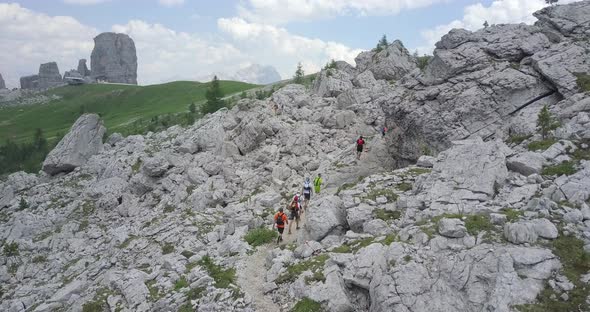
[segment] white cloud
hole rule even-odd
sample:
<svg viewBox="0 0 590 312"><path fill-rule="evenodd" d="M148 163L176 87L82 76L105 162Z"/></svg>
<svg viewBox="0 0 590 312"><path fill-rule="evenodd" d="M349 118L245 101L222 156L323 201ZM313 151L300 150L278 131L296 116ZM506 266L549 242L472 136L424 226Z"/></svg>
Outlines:
<svg viewBox="0 0 590 312"><path fill-rule="evenodd" d="M245 56L231 44L222 42L221 40L209 41L192 34L172 30L160 24L150 24L140 20L133 20L124 25L114 25L111 29L115 32L128 34L135 41L138 59L138 79L140 84L150 84L173 80L190 79L196 79L215 71L229 71L243 61Z"/></svg>
<svg viewBox="0 0 590 312"><path fill-rule="evenodd" d="M97 30L82 24L74 18L67 16L50 16L32 11L22 7L18 4L6 4L0 3L0 28L2 32L0 39L0 61L2 74L8 87L20 87L19 78L26 75L36 74L41 63L56 61L62 74L66 70L77 68L78 58L89 58L93 45L93 37L99 34Z"/></svg>
<svg viewBox="0 0 590 312"><path fill-rule="evenodd" d="M158 3L161 5L169 7L175 6L179 6L184 4L185 0L158 0Z"/></svg>
<svg viewBox="0 0 590 312"><path fill-rule="evenodd" d="M487 20L489 24L518 23L523 22L529 24L535 23L536 19L532 14L546 6L545 0L495 0L487 7L479 3L465 7L464 10L464 17L460 20L454 20L448 24L440 25L430 29L424 30L421 34L426 44L418 48L419 53L431 53L434 48L434 44L444 35L454 28L462 28L474 31L483 27L483 23ZM580 0L562 0L558 3L565 4L575 2Z"/></svg>
<svg viewBox="0 0 590 312"><path fill-rule="evenodd" d="M352 49L342 44L330 41L326 42L319 39L313 39L289 33L286 29L275 26L248 22L241 18L220 18L218 22L218 28L229 35L235 40L234 44L248 55L255 62L269 62L274 65L283 77L292 77L298 61L301 61L306 72L314 72L318 70L331 59L342 60L354 64L354 57L362 51L358 49Z"/></svg>
<svg viewBox="0 0 590 312"><path fill-rule="evenodd" d="M86 5L92 5L110 1L112 0L63 0L63 2L67 4Z"/></svg>
<svg viewBox="0 0 590 312"><path fill-rule="evenodd" d="M394 15L404 10L414 9L429 6L433 4L444 2L448 2L450 0L248 0L237 8L241 17L249 21L268 24L283 24L293 21L304 21L329 18L340 15L358 15L362 16L369 15Z"/></svg>

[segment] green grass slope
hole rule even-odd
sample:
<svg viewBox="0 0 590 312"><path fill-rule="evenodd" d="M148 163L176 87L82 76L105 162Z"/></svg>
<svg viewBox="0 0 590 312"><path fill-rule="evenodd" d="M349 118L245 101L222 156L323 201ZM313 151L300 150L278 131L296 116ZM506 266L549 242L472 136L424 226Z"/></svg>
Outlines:
<svg viewBox="0 0 590 312"><path fill-rule="evenodd" d="M50 90L45 94L50 95L54 94L63 97L48 104L12 107L0 109L0 145L8 139L17 142L31 141L37 127L42 129L46 137L50 138L65 134L74 122L82 112L89 112L98 113L102 116L109 133L120 131L133 122L140 119L145 120L157 116L187 111L191 101L198 107L205 102L205 93L210 83L179 81L159 85L139 86L104 84L93 84L77 86L66 86ZM256 85L232 81L221 81L221 88L226 96L257 87Z"/></svg>

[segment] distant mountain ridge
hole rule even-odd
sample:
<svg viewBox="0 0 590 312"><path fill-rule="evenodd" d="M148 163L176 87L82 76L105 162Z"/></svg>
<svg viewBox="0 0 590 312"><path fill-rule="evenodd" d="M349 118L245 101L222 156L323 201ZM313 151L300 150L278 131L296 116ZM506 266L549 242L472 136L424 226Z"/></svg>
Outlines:
<svg viewBox="0 0 590 312"><path fill-rule="evenodd" d="M238 70L234 74L220 73L212 73L208 75L197 78L197 82L198 81L206 82L212 80L213 76L217 76L219 79L226 80L230 80L243 82L255 84L268 84L282 80L281 76L278 72L272 65L268 65L253 64L249 66Z"/></svg>

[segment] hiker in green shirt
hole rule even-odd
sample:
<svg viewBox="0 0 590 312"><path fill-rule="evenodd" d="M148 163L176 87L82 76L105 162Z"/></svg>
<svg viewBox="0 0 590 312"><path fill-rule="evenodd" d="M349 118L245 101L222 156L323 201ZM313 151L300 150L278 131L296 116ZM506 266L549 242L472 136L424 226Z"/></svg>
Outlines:
<svg viewBox="0 0 590 312"><path fill-rule="evenodd" d="M322 174L318 174L318 175L314 180L314 190L316 194L320 194L320 191L321 185L323 182L321 175Z"/></svg>

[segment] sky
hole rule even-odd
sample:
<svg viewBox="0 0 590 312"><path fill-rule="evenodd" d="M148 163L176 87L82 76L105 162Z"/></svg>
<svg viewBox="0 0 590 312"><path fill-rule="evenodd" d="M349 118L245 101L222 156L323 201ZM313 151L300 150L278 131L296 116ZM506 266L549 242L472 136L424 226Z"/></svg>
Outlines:
<svg viewBox="0 0 590 312"><path fill-rule="evenodd" d="M138 83L144 85L179 80L194 80L215 72L230 73L255 63L274 66L283 78L292 77L299 61L307 73L316 72L332 59L346 61L354 65L354 59L361 51L372 49L383 34L390 40L400 39L411 53L431 54L435 43L452 28L480 29L486 19L489 24L512 23L535 23L532 13L546 6L545 0L23 0L10 2L0 2L0 72L9 88L19 87L19 77L37 73L40 63L56 61L61 73L76 68L79 59L84 58L90 63L90 54L94 45L93 38L100 33L110 31L127 34L135 41L138 57ZM573 2L577 0L560 0L559 4Z"/></svg>

